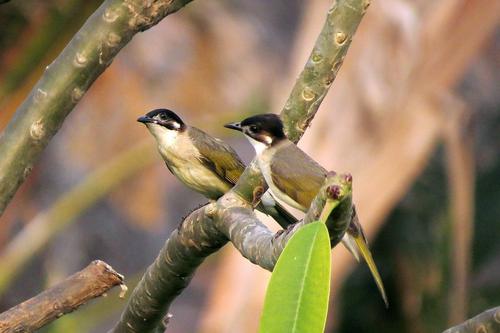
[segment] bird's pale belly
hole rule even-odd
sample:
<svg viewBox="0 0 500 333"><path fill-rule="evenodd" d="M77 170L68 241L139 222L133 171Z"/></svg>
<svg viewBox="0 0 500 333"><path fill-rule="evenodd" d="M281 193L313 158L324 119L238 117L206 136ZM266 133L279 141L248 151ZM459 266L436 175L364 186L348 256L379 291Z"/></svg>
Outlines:
<svg viewBox="0 0 500 333"><path fill-rule="evenodd" d="M203 195L209 199L216 200L231 188L227 183L223 181L211 171L202 166L195 166L194 163L186 163L186 166L183 165L179 166L171 166L171 169L177 178L187 186Z"/></svg>
<svg viewBox="0 0 500 333"><path fill-rule="evenodd" d="M271 173L268 160L265 159L270 157L263 153L258 160L259 167L263 175L265 180L274 196L288 205L304 212L304 208L275 185L272 179Z"/></svg>

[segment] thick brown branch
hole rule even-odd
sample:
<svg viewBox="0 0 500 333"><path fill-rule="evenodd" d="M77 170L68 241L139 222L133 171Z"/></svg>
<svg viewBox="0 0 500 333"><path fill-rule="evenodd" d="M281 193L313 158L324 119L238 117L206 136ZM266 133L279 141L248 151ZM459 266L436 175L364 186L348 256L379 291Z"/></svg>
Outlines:
<svg viewBox="0 0 500 333"><path fill-rule="evenodd" d="M101 261L97 260L90 264L83 270L74 274L55 286L28 300L0 314L0 332L5 333L32 332L60 317L65 314L70 313L91 299L100 296L114 286L123 284L123 276L114 271L109 265Z"/></svg>
<svg viewBox="0 0 500 333"><path fill-rule="evenodd" d="M206 206L196 210L189 215L175 231L170 235L155 261L148 269L130 297L128 304L119 321L110 332L148 332L153 331L164 332L165 324L162 320L173 300L186 288L198 266L203 262L204 258L218 250L227 243L227 238L218 231L209 215L205 213L212 206Z"/></svg>
<svg viewBox="0 0 500 333"><path fill-rule="evenodd" d="M165 328L163 317L167 312L172 302L188 285L196 269L203 261L205 257L217 251L230 240L246 259L268 270L272 270L287 241L299 227L318 218L326 199L333 192L326 190L335 187L336 198L340 203L331 215L327 222L333 246L338 242L350 222L352 209L351 186L351 178L343 175L330 175L317 196L310 212L304 220L285 231L274 234L256 218L250 206L233 192L230 192L216 202L200 208L191 213L169 237L155 261L149 268L134 291L120 320L110 332L163 332Z"/></svg>

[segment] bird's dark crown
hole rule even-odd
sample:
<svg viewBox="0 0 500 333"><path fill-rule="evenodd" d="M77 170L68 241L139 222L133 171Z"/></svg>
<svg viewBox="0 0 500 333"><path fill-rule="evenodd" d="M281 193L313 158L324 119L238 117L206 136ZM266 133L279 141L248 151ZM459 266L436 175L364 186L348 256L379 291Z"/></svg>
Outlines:
<svg viewBox="0 0 500 333"><path fill-rule="evenodd" d="M157 124L171 130L176 130L181 131L185 129L185 125L181 118L177 114L172 111L168 109L156 109L149 112L144 116L143 116L138 119L139 122L148 123L152 123Z"/></svg>
<svg viewBox="0 0 500 333"><path fill-rule="evenodd" d="M281 140L286 138L284 133L283 124L278 115L274 114L262 114L250 117L238 123L233 123L225 125L228 128L234 129L242 132L253 139L263 143L267 145L271 145Z"/></svg>

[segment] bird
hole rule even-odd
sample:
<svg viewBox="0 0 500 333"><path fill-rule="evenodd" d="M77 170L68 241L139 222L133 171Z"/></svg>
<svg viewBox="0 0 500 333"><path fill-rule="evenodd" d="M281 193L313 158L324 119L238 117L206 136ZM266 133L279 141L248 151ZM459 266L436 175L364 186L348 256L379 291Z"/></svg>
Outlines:
<svg viewBox="0 0 500 333"><path fill-rule="evenodd" d="M223 125L227 128L242 132L255 149L258 165L269 188L274 196L287 204L304 212L308 210L313 200L324 183L327 173L325 169L287 138L284 132L283 123L278 115L269 113L252 116L238 122L230 123ZM389 305L383 283L368 246L366 237L357 218L355 210L353 210L353 218L343 237L342 242L358 261L360 253L368 266L386 306Z"/></svg>
<svg viewBox="0 0 500 333"><path fill-rule="evenodd" d="M193 126L187 125L174 111L167 109L155 109L138 118L137 121L143 123L156 140L158 151L172 174L188 187L213 201L218 199L234 186L245 169L245 165L231 146L220 140ZM285 229L298 220L267 192L263 194L259 203L256 208L272 217Z"/></svg>

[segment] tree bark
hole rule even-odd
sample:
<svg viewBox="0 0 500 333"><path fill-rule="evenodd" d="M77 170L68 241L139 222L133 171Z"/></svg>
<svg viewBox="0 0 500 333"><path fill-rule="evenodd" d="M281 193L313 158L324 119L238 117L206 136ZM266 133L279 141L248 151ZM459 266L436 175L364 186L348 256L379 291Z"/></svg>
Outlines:
<svg viewBox="0 0 500 333"><path fill-rule="evenodd" d="M0 314L0 333L9 333L32 332L38 329L60 317L77 309L78 307L92 299L102 295L116 285L123 285L123 276L114 271L109 265L101 261L97 260L90 264L83 270L74 274L55 286L28 300Z"/></svg>

